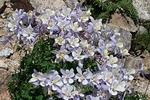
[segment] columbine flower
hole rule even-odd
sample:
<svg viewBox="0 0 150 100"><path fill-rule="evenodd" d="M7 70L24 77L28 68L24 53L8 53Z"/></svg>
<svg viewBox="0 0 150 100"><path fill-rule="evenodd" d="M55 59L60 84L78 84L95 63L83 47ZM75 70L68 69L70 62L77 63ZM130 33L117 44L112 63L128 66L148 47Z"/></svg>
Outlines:
<svg viewBox="0 0 150 100"><path fill-rule="evenodd" d="M78 60L79 61L85 59L83 58L87 58L87 56L86 55L82 55L82 50L83 49L80 48L76 49L76 50L72 52L72 57L73 55L74 60Z"/></svg>
<svg viewBox="0 0 150 100"><path fill-rule="evenodd" d="M60 69L62 70L60 70L62 74L62 79L65 84L70 83L68 84L72 84L74 81L74 75L75 77L74 70L73 69L67 70Z"/></svg>
<svg viewBox="0 0 150 100"><path fill-rule="evenodd" d="M124 76L124 79L132 81L134 78L134 76L132 76L136 73L135 69L131 68L129 68L126 72Z"/></svg>
<svg viewBox="0 0 150 100"><path fill-rule="evenodd" d="M59 45L64 45L65 44L65 40L62 36L58 36L60 37L55 38L55 43Z"/></svg>
<svg viewBox="0 0 150 100"><path fill-rule="evenodd" d="M123 48L123 43L119 42L115 45L118 46L116 47Z"/></svg>
<svg viewBox="0 0 150 100"><path fill-rule="evenodd" d="M81 17L81 21L83 22L87 22L89 20L91 13L89 9L88 11L84 12Z"/></svg>
<svg viewBox="0 0 150 100"><path fill-rule="evenodd" d="M102 19L94 20L92 17L91 19L93 23L93 26L94 30L99 31L100 31L103 25L102 24Z"/></svg>
<svg viewBox="0 0 150 100"><path fill-rule="evenodd" d="M28 81L31 83L37 86L39 85L44 86L45 86L43 83L46 79L45 75L43 73L39 72L37 72L36 69L32 75L32 78Z"/></svg>
<svg viewBox="0 0 150 100"><path fill-rule="evenodd" d="M79 38L75 38L73 35L72 37L68 38L67 39L70 45L70 46L74 48L74 47L78 47L79 45Z"/></svg>
<svg viewBox="0 0 150 100"><path fill-rule="evenodd" d="M47 75L47 79L45 83L46 83L46 87L47 86L50 88L54 91L60 90L58 89L63 86L62 78L60 76L57 71L54 70L52 71L48 74Z"/></svg>
<svg viewBox="0 0 150 100"><path fill-rule="evenodd" d="M88 95L87 97L86 95L86 100L100 100L100 97L96 96Z"/></svg>
<svg viewBox="0 0 150 100"><path fill-rule="evenodd" d="M38 17L38 19L42 20L43 24L48 24L50 17L55 15L56 12L50 9L46 9L41 13L40 14Z"/></svg>
<svg viewBox="0 0 150 100"><path fill-rule="evenodd" d="M90 46L86 49L89 55L90 56L94 56L95 52L95 47L94 46Z"/></svg>
<svg viewBox="0 0 150 100"><path fill-rule="evenodd" d="M63 7L61 11L62 14L61 15L65 17L69 16L71 12L71 9L67 7Z"/></svg>
<svg viewBox="0 0 150 100"><path fill-rule="evenodd" d="M79 32L83 30L82 27L79 26L78 22L75 22L71 24L70 28L75 32Z"/></svg>
<svg viewBox="0 0 150 100"><path fill-rule="evenodd" d="M118 58L117 57L113 57L113 55L110 55L109 58L108 64L109 63L108 65L112 67L114 67L112 68L118 67L117 61L118 63ZM109 64L110 64L111 65L109 65Z"/></svg>
<svg viewBox="0 0 150 100"><path fill-rule="evenodd" d="M109 59L109 53L107 49L104 49L104 50L103 54L104 52L104 57L105 57Z"/></svg>
<svg viewBox="0 0 150 100"><path fill-rule="evenodd" d="M103 77L103 80L107 83L109 84L107 85L112 84L114 77L112 72L107 71L103 71L102 73Z"/></svg>
<svg viewBox="0 0 150 100"><path fill-rule="evenodd" d="M70 52L65 49L61 49L57 52L56 53L56 59L60 60L58 59L65 61L71 61L69 62L73 61L73 58L68 55L69 53Z"/></svg>
<svg viewBox="0 0 150 100"><path fill-rule="evenodd" d="M124 92L126 88L127 85L126 82L123 81L119 82L118 80L114 80L112 85L111 86L110 90L109 88L109 93L113 95L117 95L118 92Z"/></svg>
<svg viewBox="0 0 150 100"><path fill-rule="evenodd" d="M68 100L76 98L75 97L75 96L79 96L83 97L85 95L82 94L78 91L77 91L75 86L71 85L67 85L69 84L65 85L61 88L61 92L59 92L60 96L61 97L65 100Z"/></svg>
<svg viewBox="0 0 150 100"><path fill-rule="evenodd" d="M98 85L99 84L101 79L103 79L103 75L101 75L100 71L99 73L93 74L93 75L90 81L93 85Z"/></svg>
<svg viewBox="0 0 150 100"><path fill-rule="evenodd" d="M90 79L91 79L93 74L92 73L88 68L85 72L82 73L82 72L81 68L78 67L76 68L78 73L76 74L75 78L84 85L87 85L88 84Z"/></svg>
<svg viewBox="0 0 150 100"><path fill-rule="evenodd" d="M123 49L122 51L121 49L121 53L123 56L130 55L127 49Z"/></svg>
<svg viewBox="0 0 150 100"><path fill-rule="evenodd" d="M8 22L6 27L8 27L9 31L14 32L15 32L19 25L19 24L23 24L21 23L23 19L26 20L24 19L28 19L27 14L28 13L24 12L21 8L20 10L16 10L12 15L12 16L8 18Z"/></svg>
<svg viewBox="0 0 150 100"><path fill-rule="evenodd" d="M87 40L83 40L83 38L80 42L80 44L83 48L87 48L91 45L90 44L89 45Z"/></svg>
<svg viewBox="0 0 150 100"><path fill-rule="evenodd" d="M36 34L31 26L30 24L27 28L21 28L17 33L17 37L23 41L25 44L27 42L34 43L38 34L37 32Z"/></svg>

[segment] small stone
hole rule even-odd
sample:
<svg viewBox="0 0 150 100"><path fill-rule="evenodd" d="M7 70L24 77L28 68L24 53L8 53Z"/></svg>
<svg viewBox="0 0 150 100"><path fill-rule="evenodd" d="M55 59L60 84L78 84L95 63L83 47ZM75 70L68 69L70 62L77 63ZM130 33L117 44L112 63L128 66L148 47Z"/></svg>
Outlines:
<svg viewBox="0 0 150 100"><path fill-rule="evenodd" d="M147 33L149 31L143 26L139 26L139 29L137 33L140 34Z"/></svg>
<svg viewBox="0 0 150 100"><path fill-rule="evenodd" d="M9 48L6 48L0 51L0 57L7 57L11 55L12 53L13 55L13 50Z"/></svg>

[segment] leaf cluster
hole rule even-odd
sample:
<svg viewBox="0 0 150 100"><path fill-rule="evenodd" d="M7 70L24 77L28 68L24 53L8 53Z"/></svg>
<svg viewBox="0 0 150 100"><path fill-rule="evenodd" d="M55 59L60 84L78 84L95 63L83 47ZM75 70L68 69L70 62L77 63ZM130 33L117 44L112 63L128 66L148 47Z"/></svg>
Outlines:
<svg viewBox="0 0 150 100"><path fill-rule="evenodd" d="M91 11L94 18L102 18L103 20L104 21L105 21L110 18L113 13L117 11L115 10L117 10L123 14L125 14L134 20L135 23L138 23L139 19L138 14L136 10L132 4L132 0L107 0L104 2L101 1L103 0L86 0L84 4L85 5L91 8L92 9Z"/></svg>

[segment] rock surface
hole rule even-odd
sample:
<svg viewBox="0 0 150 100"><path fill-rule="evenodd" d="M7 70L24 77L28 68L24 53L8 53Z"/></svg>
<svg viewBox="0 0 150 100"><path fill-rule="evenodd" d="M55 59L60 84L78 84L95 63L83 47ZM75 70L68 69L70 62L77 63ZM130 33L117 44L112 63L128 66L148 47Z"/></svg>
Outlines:
<svg viewBox="0 0 150 100"><path fill-rule="evenodd" d="M62 8L64 6L66 6L64 1L62 0L30 0L30 2L35 9L39 12L43 12L43 10L47 9L58 10Z"/></svg>
<svg viewBox="0 0 150 100"><path fill-rule="evenodd" d="M150 0L131 0L133 1L133 5L136 9L140 18L146 20L150 20Z"/></svg>
<svg viewBox="0 0 150 100"><path fill-rule="evenodd" d="M121 14L116 13L111 16L112 17L109 24L113 26L118 27L130 32L136 32L138 28L136 26L134 23L134 21L130 18L126 16L122 16Z"/></svg>
<svg viewBox="0 0 150 100"><path fill-rule="evenodd" d="M6 0L0 0L0 8L1 8Z"/></svg>
<svg viewBox="0 0 150 100"><path fill-rule="evenodd" d="M138 77L138 78L134 80L133 79L132 86L135 92L136 91L140 93L148 95L149 98L150 96L150 84L149 80L147 80L143 78ZM149 100L149 99L148 98L148 100Z"/></svg>
<svg viewBox="0 0 150 100"><path fill-rule="evenodd" d="M0 100L11 100L11 97L8 90L7 84L9 79L10 79L10 75L9 71L1 69L0 70Z"/></svg>

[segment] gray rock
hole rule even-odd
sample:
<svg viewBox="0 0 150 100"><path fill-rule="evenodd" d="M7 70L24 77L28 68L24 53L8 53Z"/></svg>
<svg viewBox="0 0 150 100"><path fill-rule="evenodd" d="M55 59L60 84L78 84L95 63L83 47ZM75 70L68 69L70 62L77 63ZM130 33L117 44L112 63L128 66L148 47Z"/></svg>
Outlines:
<svg viewBox="0 0 150 100"><path fill-rule="evenodd" d="M0 9L3 5L5 3L3 2L7 0L0 0Z"/></svg>
<svg viewBox="0 0 150 100"><path fill-rule="evenodd" d="M62 8L64 6L66 6L64 1L62 0L30 0L30 2L32 5L36 10L37 11L41 13L42 12L46 9L58 10Z"/></svg>
<svg viewBox="0 0 150 100"><path fill-rule="evenodd" d="M148 33L147 32L149 31L143 26L139 26L138 34Z"/></svg>
<svg viewBox="0 0 150 100"><path fill-rule="evenodd" d="M137 11L140 18L146 20L150 20L150 0L133 0L133 5Z"/></svg>
<svg viewBox="0 0 150 100"><path fill-rule="evenodd" d="M112 17L109 24L116 27L121 28L127 31L132 32L136 32L138 28L137 27L134 22L130 17L126 16L122 16L121 14L115 13L114 14L110 16Z"/></svg>

